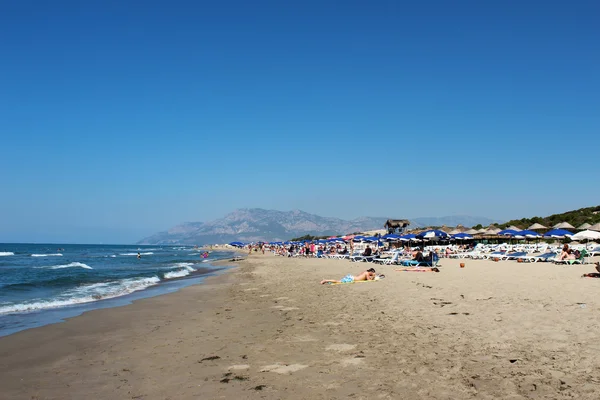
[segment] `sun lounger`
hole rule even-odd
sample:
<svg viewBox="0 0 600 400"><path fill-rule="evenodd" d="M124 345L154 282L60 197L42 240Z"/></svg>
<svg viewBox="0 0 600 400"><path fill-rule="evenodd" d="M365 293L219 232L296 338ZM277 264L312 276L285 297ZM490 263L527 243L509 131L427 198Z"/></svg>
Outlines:
<svg viewBox="0 0 600 400"><path fill-rule="evenodd" d="M528 255L524 257L522 257L524 261L529 262L548 262L555 261L555 260L558 255L557 253L553 252L549 252L544 254L536 255Z"/></svg>
<svg viewBox="0 0 600 400"><path fill-rule="evenodd" d="M385 265L397 264L402 253L398 251L393 253L392 257L384 258L375 258L374 257L373 262L378 263Z"/></svg>
<svg viewBox="0 0 600 400"><path fill-rule="evenodd" d="M520 258L522 259L523 257L527 256L527 253L525 252L512 252L514 253L506 254L504 259L507 260L516 260Z"/></svg>
<svg viewBox="0 0 600 400"><path fill-rule="evenodd" d="M570 265L577 264L584 264L586 263L585 259L588 254L586 250L581 250L580 255L577 259L571 259L555 260L554 263L557 264L566 264Z"/></svg>
<svg viewBox="0 0 600 400"><path fill-rule="evenodd" d="M596 247L596 248L589 250L587 250L589 256L593 257L599 255L600 255L600 247Z"/></svg>

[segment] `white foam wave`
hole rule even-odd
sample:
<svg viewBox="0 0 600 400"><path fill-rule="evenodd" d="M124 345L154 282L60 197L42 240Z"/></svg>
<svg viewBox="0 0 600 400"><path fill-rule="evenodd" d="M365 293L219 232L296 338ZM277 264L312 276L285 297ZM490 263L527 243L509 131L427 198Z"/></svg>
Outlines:
<svg viewBox="0 0 600 400"><path fill-rule="evenodd" d="M124 256L136 256L139 254L137 253L122 253L119 255ZM140 253L140 255L152 255L155 253L151 252L143 252L145 253Z"/></svg>
<svg viewBox="0 0 600 400"><path fill-rule="evenodd" d="M72 263L64 265L59 265L44 267L36 267L34 268L51 269L60 269L76 267L80 267L86 269L93 269L93 268L83 263L76 262L72 262Z"/></svg>
<svg viewBox="0 0 600 400"><path fill-rule="evenodd" d="M182 277L187 276L191 273L195 271L197 271L191 266L194 264L190 263L178 263L174 266L180 269L165 273L164 276L165 279L170 279Z"/></svg>
<svg viewBox="0 0 600 400"><path fill-rule="evenodd" d="M125 280L93 284L83 286L63 292L57 299L46 301L39 301L27 303L15 304L0 307L0 315L35 311L91 302L123 296L146 288L156 284L161 280L157 277L149 277L151 278L129 279Z"/></svg>
<svg viewBox="0 0 600 400"><path fill-rule="evenodd" d="M59 253L55 253L51 254L31 254L32 257L42 257L59 256L63 256L63 254Z"/></svg>
<svg viewBox="0 0 600 400"><path fill-rule="evenodd" d="M0 252L0 256L11 256L15 254L12 252Z"/></svg>

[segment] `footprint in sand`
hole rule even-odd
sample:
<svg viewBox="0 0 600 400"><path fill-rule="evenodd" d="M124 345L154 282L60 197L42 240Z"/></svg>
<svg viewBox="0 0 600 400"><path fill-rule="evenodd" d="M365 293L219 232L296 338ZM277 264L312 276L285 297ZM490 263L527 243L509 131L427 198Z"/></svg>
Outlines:
<svg viewBox="0 0 600 400"><path fill-rule="evenodd" d="M290 341L295 342L312 342L317 341L319 340L315 338L310 336L311 335L298 335L300 336L296 336Z"/></svg>
<svg viewBox="0 0 600 400"><path fill-rule="evenodd" d="M249 289L244 289L244 291L255 291L260 289L257 288L247 288Z"/></svg>
<svg viewBox="0 0 600 400"><path fill-rule="evenodd" d="M278 309L282 309L286 307L281 305L277 305L275 306L271 306L271 308Z"/></svg>
<svg viewBox="0 0 600 400"><path fill-rule="evenodd" d="M272 296L268 294L265 294L258 296L262 298Z"/></svg>
<svg viewBox="0 0 600 400"><path fill-rule="evenodd" d="M286 311L297 310L300 308L296 307L284 307L279 309L282 311Z"/></svg>
<svg viewBox="0 0 600 400"><path fill-rule="evenodd" d="M308 365L294 364L289 365L281 363L276 363L276 364L265 366L260 369L260 372L273 372L281 374L287 374L295 372L303 369L308 367Z"/></svg>
<svg viewBox="0 0 600 400"><path fill-rule="evenodd" d="M326 347L326 350L337 351L339 352L348 351L352 350L356 348L356 345L348 344L333 344Z"/></svg>
<svg viewBox="0 0 600 400"><path fill-rule="evenodd" d="M343 359L341 360L341 364L344 366L355 366L363 363L363 358L346 358L348 359Z"/></svg>
<svg viewBox="0 0 600 400"><path fill-rule="evenodd" d="M250 368L250 365L245 364L241 364L239 365L233 365L229 367L228 366L228 370L245 370Z"/></svg>
<svg viewBox="0 0 600 400"><path fill-rule="evenodd" d="M288 297L280 297L273 299L276 301L287 300L290 298Z"/></svg>

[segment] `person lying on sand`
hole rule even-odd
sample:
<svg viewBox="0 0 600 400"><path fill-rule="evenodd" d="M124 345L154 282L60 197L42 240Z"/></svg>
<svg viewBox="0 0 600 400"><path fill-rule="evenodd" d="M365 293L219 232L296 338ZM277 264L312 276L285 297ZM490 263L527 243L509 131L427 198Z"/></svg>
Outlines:
<svg viewBox="0 0 600 400"><path fill-rule="evenodd" d="M405 268L401 268L395 269L395 271L412 272L440 272L440 270L436 267L409 267Z"/></svg>
<svg viewBox="0 0 600 400"><path fill-rule="evenodd" d="M595 265L595 269L599 272L595 273L586 273L581 276L583 277L600 278L600 262L596 262Z"/></svg>
<svg viewBox="0 0 600 400"><path fill-rule="evenodd" d="M375 280L376 275L375 274L375 268L371 268L367 270L356 276L351 275L347 275L340 280L333 280L325 279L320 282L322 284L331 283L329 284L336 283L334 284L345 283L352 283L358 281L362 281Z"/></svg>

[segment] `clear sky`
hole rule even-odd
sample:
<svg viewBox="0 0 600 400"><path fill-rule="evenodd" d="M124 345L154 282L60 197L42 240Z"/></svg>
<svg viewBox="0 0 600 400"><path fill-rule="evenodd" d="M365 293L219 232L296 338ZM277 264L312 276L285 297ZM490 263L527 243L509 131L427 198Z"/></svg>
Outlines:
<svg viewBox="0 0 600 400"><path fill-rule="evenodd" d="M0 2L0 242L130 243L183 222L214 220L237 208L299 209L320 215L347 218L362 216L402 217L466 215L505 219L539 216L600 204L598 143L600 128L600 1L459 1L121 1L53 1L9 0Z"/></svg>

